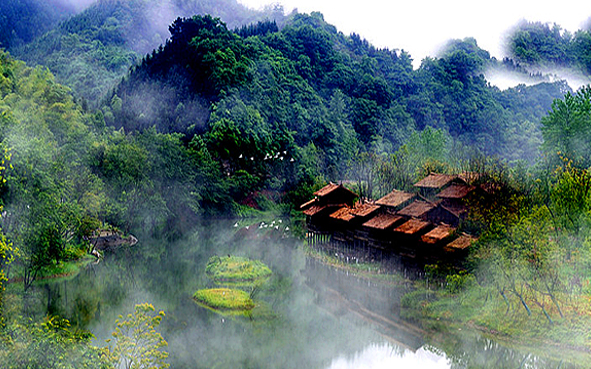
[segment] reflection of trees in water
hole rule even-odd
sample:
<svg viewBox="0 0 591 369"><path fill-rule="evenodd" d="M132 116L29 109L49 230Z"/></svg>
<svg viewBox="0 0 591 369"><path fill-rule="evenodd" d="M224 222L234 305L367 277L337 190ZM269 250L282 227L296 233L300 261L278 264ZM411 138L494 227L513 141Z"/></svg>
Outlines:
<svg viewBox="0 0 591 369"><path fill-rule="evenodd" d="M442 349L431 347L430 349L439 354L445 353L449 360L451 365L451 369L465 369L470 368L489 369L508 368L539 369L551 368L570 369L578 368L573 364L560 360L545 359L530 353L524 353L506 347L491 339L474 335L467 335L460 337L451 337L443 343L438 343Z"/></svg>
<svg viewBox="0 0 591 369"><path fill-rule="evenodd" d="M355 319L360 310L357 304L350 305L352 310L340 310L331 296L358 302L373 314L390 317L398 311L397 298L406 287L385 287L381 284L347 275L347 271L337 270L322 264L307 264L305 254L292 242L286 245L266 239L241 240L219 232L219 228L232 230L232 224L212 224L210 229L198 229L193 235L173 244L145 241L131 248L123 248L106 255L104 261L81 271L76 277L59 281L50 281L33 289L28 306L40 318L48 312L68 318L74 327L91 329L100 345L110 334L117 315L130 310L136 302L149 301L168 315L160 328L163 336L168 341L172 368L214 367L225 368L306 367L324 367L335 357L357 353L369 343L384 341L371 327L376 323ZM204 271L209 256L229 254L259 259L269 266L274 273L267 286L256 293L257 297L272 307L277 316L269 322L244 322L225 319L198 307L191 299L192 293L208 284ZM486 339L478 338L471 340L451 337L437 346L451 359L452 368L520 368L556 368L559 364L515 352ZM327 287L339 293L331 295L327 293ZM330 313L335 307L342 315ZM562 368L572 368L563 363Z"/></svg>

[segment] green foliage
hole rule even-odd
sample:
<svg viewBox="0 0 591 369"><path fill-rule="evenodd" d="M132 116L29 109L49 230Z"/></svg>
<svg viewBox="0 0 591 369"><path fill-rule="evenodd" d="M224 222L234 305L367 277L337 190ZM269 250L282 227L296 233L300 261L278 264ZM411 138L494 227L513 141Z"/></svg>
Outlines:
<svg viewBox="0 0 591 369"><path fill-rule="evenodd" d="M50 0L51 1L35 0L5 0L0 3L0 32L0 47L7 49L21 45L32 41L37 37L48 31L59 23L63 19L73 14L75 10L72 6L66 5L62 2Z"/></svg>
<svg viewBox="0 0 591 369"><path fill-rule="evenodd" d="M224 257L214 256L209 259L206 268L206 274L216 282L229 282L252 281L256 281L270 276L272 272L265 264L257 260L250 260L246 258L235 256L226 256Z"/></svg>
<svg viewBox="0 0 591 369"><path fill-rule="evenodd" d="M547 116L542 119L542 131L544 139L544 148L547 153L553 157L557 154L574 161L577 166L588 167L591 165L591 138L589 135L591 124L591 87L587 86L580 89L575 94L567 93L562 100L556 99L552 105L552 109Z"/></svg>
<svg viewBox="0 0 591 369"><path fill-rule="evenodd" d="M137 369L158 368L167 368L170 366L166 362L168 355L167 351L162 350L169 345L163 338L160 333L156 331L162 320L165 315L163 311L156 312L154 307L151 304L145 303L136 305L134 312L129 314L124 319L121 315L116 322L116 328L112 335L113 339L108 341L111 345L102 351L102 359L109 363L113 368Z"/></svg>
<svg viewBox="0 0 591 369"><path fill-rule="evenodd" d="M446 283L446 290L450 293L455 294L459 293L468 288L473 287L475 283L475 276L464 271L460 271L459 273L447 275L445 279Z"/></svg>
<svg viewBox="0 0 591 369"><path fill-rule="evenodd" d="M194 294L193 298L197 301L205 305L214 309L247 311L253 309L255 305L248 293L243 291L225 288L220 288L214 289L199 290Z"/></svg>
<svg viewBox="0 0 591 369"><path fill-rule="evenodd" d="M27 321L10 325L3 330L0 352L0 365L4 368L10 369L25 368L53 368L58 369L99 368L103 369L110 367L100 359L100 349L89 345L92 335L88 332L72 330L69 321L55 317L49 317L38 323Z"/></svg>

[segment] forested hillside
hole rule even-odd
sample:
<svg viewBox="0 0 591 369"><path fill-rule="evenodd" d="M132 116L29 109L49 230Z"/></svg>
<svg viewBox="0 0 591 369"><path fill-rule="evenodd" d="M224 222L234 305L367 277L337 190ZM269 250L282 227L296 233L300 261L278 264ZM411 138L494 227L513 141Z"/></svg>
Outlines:
<svg viewBox="0 0 591 369"><path fill-rule="evenodd" d="M523 319L517 306L524 306L528 317L536 305L551 325L567 316L588 323L574 308L564 312L572 300L589 294L591 179L591 88L573 91L564 80L501 90L487 82L485 72L492 68L528 73L530 67L560 65L588 75L591 71L589 31L583 29L572 35L558 27L535 23L521 23L510 37L511 58L499 61L478 46L476 39L450 40L439 56L425 58L416 70L407 51L376 48L358 34L346 35L325 21L321 13L285 15L280 5L257 11L245 8L235 0L99 0L82 11L52 2L6 0L0 4L0 52L0 283L6 271L28 291L42 276L66 274L62 266L91 252L90 238L105 229L158 241L160 254L168 253L169 241L181 239L201 221L219 217L249 217L267 211L287 216L327 181L344 182L364 198L375 199L395 189L407 190L430 171L452 174L475 172L487 201L474 205L458 230L480 238L464 270L425 268L428 273L457 289L442 297L444 308L445 298L463 293L477 301L498 299L514 319ZM22 336L0 334L8 348L0 351L0 363L29 345L29 334L45 335L53 322L20 326L18 313L13 313L12 332L29 332ZM85 338L64 328L54 342L78 346L95 360L99 354ZM420 310L436 301L429 287L406 302ZM39 359L43 349L32 347ZM57 366L61 358L49 358Z"/></svg>
<svg viewBox="0 0 591 369"><path fill-rule="evenodd" d="M31 36L23 35L29 44L20 43L20 47L11 47L10 52L30 64L47 66L55 74L58 81L71 87L77 95L94 105L123 76L127 73L128 68L165 41L169 37L168 26L178 16L191 16L197 14L214 14L236 27L269 17L281 22L284 17L282 8L270 8L263 13L247 9L240 5L234 0L201 1L195 0L153 1L145 0L99 0L79 14L61 22L57 27L42 35L40 31L47 31L51 25L41 19L37 19L45 28L26 27L29 29L37 29L36 34ZM41 36L36 39L32 36Z"/></svg>
<svg viewBox="0 0 591 369"><path fill-rule="evenodd" d="M54 28L59 22L74 14L76 9L70 4L61 0L3 0L0 4L0 47L7 49L17 47L32 42L35 38L40 36Z"/></svg>

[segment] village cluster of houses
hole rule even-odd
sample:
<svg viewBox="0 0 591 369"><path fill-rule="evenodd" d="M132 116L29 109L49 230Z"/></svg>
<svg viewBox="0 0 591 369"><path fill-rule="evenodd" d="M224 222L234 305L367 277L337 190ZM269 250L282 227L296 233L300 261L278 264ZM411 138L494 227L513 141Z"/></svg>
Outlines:
<svg viewBox="0 0 591 369"><path fill-rule="evenodd" d="M444 258L462 258L475 240L473 236L458 232L458 227L468 214L467 201L470 197L481 195L482 187L470 185L470 179L465 175L453 175L432 173L414 185L415 192L407 192L395 190L375 201L358 201L359 196L341 184L331 183L314 193L315 198L300 206L307 219L308 234L311 240L321 237L329 242L391 252L406 257L428 261L435 261Z"/></svg>

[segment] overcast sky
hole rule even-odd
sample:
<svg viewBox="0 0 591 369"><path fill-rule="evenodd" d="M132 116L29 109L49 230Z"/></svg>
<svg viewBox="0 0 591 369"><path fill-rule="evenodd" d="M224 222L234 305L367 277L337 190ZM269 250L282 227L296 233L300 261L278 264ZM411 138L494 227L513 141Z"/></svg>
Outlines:
<svg viewBox="0 0 591 369"><path fill-rule="evenodd" d="M281 3L288 12L295 8L300 12L319 11L323 13L326 21L334 25L345 34L358 33L376 46L409 51L417 66L425 56L435 56L439 47L451 38L474 37L482 48L488 50L492 56L502 57L502 42L504 33L522 19L556 23L570 31L578 30L591 15L591 2L578 0L538 0L498 0L494 1L464 0L317 0L238 0L244 4L255 9L271 3Z"/></svg>

